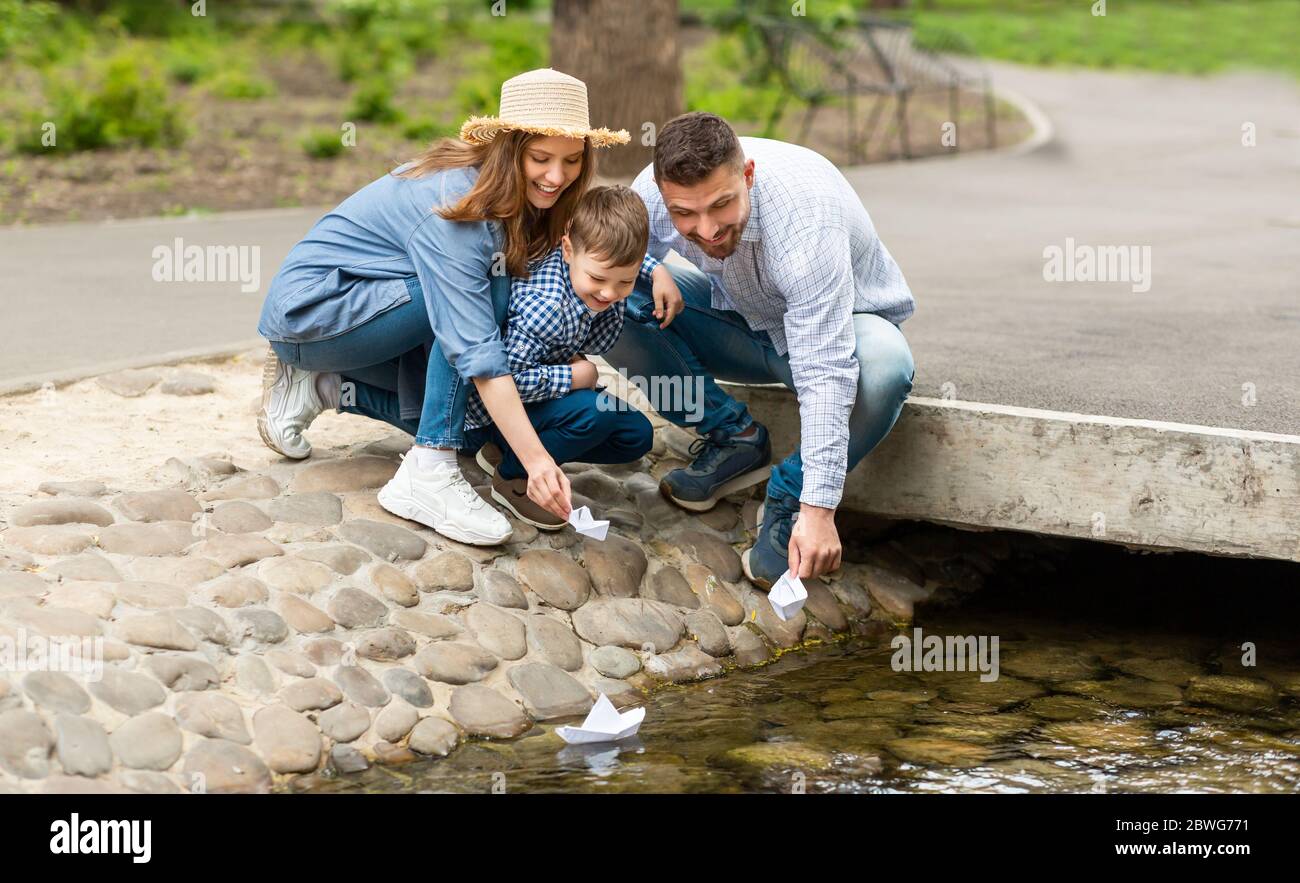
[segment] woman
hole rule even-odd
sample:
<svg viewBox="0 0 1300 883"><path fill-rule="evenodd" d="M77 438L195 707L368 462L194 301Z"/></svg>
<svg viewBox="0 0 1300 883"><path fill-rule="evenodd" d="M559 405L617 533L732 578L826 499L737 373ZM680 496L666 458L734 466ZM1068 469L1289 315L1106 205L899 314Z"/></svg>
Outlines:
<svg viewBox="0 0 1300 883"><path fill-rule="evenodd" d="M415 445L377 498L384 508L462 542L487 545L503 542L511 533L509 522L470 487L457 466L456 451L463 446L467 382L473 382L497 428L527 471L527 498L561 519L570 515L569 480L537 438L510 374L499 331L508 305L509 275L524 275L528 264L557 246L573 208L594 175L594 149L628 142L628 132L590 127L585 84L573 77L545 68L523 74L503 83L499 116L466 120L457 139L443 139L411 162L361 189L320 220L290 253L270 286L258 330L271 344L264 372L263 408L257 422L264 442L279 454L300 460L311 453L302 431L327 407L384 420L415 435ZM660 267L655 276L656 315L668 321L682 309L681 297L667 272Z"/></svg>

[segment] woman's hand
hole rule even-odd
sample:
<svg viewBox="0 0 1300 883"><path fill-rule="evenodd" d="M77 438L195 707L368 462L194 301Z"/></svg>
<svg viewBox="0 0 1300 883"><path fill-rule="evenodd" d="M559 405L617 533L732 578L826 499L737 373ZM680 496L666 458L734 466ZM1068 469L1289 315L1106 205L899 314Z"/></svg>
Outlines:
<svg viewBox="0 0 1300 883"><path fill-rule="evenodd" d="M568 477L548 454L545 458L523 464L528 474L527 493L530 500L558 517L567 521L571 510L571 489Z"/></svg>
<svg viewBox="0 0 1300 883"><path fill-rule="evenodd" d="M569 364L572 372L571 389L594 389L598 379L598 372L594 363L579 354L572 359Z"/></svg>
<svg viewBox="0 0 1300 883"><path fill-rule="evenodd" d="M653 285L653 297L655 304L654 317L661 320L659 327L665 329L684 308L684 301L677 285L671 274L664 265L660 264L652 273Z"/></svg>

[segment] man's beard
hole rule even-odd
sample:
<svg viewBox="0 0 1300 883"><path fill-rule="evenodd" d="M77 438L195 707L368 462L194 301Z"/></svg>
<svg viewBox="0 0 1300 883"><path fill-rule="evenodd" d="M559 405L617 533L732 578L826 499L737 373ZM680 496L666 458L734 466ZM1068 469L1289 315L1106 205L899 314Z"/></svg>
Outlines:
<svg viewBox="0 0 1300 883"><path fill-rule="evenodd" d="M707 244L697 237L692 237L692 241L704 252L715 259L724 259L733 254L739 241L739 235L736 227L729 227L725 238L714 244Z"/></svg>

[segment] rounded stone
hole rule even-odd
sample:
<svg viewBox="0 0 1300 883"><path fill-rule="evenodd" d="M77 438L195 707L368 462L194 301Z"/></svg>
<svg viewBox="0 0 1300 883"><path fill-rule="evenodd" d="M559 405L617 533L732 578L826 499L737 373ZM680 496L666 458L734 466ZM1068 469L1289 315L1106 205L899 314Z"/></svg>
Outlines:
<svg viewBox="0 0 1300 883"><path fill-rule="evenodd" d="M112 768L113 756L108 737L102 725L93 719L60 712L54 719L56 754L65 774L76 776L95 777L108 772Z"/></svg>
<svg viewBox="0 0 1300 883"><path fill-rule="evenodd" d="M99 545L105 552L133 556L170 556L179 554L197 541L190 522L173 521L154 523L117 523L104 528L98 534Z"/></svg>
<svg viewBox="0 0 1300 883"><path fill-rule="evenodd" d="M700 606L699 598L679 571L671 567L663 567L652 575L645 590L641 593L643 597L681 607L696 609Z"/></svg>
<svg viewBox="0 0 1300 883"><path fill-rule="evenodd" d="M319 491L344 492L379 488L388 482L396 472L399 464L390 458L371 456L360 456L351 458L327 460L312 463L298 470L292 482L292 491L297 494Z"/></svg>
<svg viewBox="0 0 1300 883"><path fill-rule="evenodd" d="M414 653L416 649L416 643L408 633L398 628L384 627L366 632L356 640L356 652L359 657L380 661L392 661L401 659Z"/></svg>
<svg viewBox="0 0 1300 883"><path fill-rule="evenodd" d="M679 649L649 657L644 664L646 672L659 678L675 683L680 683L704 679L718 676L722 671L721 664L713 657L703 652L699 647L692 644L685 644Z"/></svg>
<svg viewBox="0 0 1300 883"><path fill-rule="evenodd" d="M182 749L182 739L180 731L169 716L151 711L132 718L121 725L112 733L109 739L113 752L124 765L137 769L164 770L170 767L180 756Z"/></svg>
<svg viewBox="0 0 1300 883"><path fill-rule="evenodd" d="M352 745L335 744L330 750L330 764L337 773L344 774L361 772L369 768L370 764L364 755Z"/></svg>
<svg viewBox="0 0 1300 883"><path fill-rule="evenodd" d="M481 586L477 590L478 597L484 601L499 607L528 610L528 602L521 587L515 579L509 575L500 571L489 571L484 574Z"/></svg>
<svg viewBox="0 0 1300 883"><path fill-rule="evenodd" d="M601 674L614 679L625 679L640 670L641 666L639 658L632 652L622 647L611 645L606 645L595 648L590 655L591 666Z"/></svg>
<svg viewBox="0 0 1300 883"><path fill-rule="evenodd" d="M496 657L476 645L460 642L443 641L426 646L417 653L414 660L415 667L424 677L450 684L469 684L483 679L497 667L498 661Z"/></svg>
<svg viewBox="0 0 1300 883"><path fill-rule="evenodd" d="M93 637L101 634L102 630L98 619L81 611L63 607L49 606L37 607L29 602L21 603L14 602L7 610L6 615L11 622L48 637L63 637L70 636Z"/></svg>
<svg viewBox="0 0 1300 883"><path fill-rule="evenodd" d="M276 677L260 656L244 653L237 657L234 664L236 689L250 696L263 697L271 695L276 690Z"/></svg>
<svg viewBox="0 0 1300 883"><path fill-rule="evenodd" d="M546 615L539 614L524 617L528 645L531 650L543 656L545 660L558 667L567 671L576 671L582 667L583 660L581 643L566 624Z"/></svg>
<svg viewBox="0 0 1300 883"><path fill-rule="evenodd" d="M1277 704L1278 694L1273 685L1263 680L1226 675L1203 675L1190 678L1186 696L1188 702L1211 706L1235 712L1246 713L1258 711Z"/></svg>
<svg viewBox="0 0 1300 883"><path fill-rule="evenodd" d="M588 469L571 479L571 488L573 492L581 494L606 507L613 506L623 502L625 498L623 488L618 480L596 469Z"/></svg>
<svg viewBox="0 0 1300 883"><path fill-rule="evenodd" d="M402 607L415 607L419 602L419 594L412 580L392 565L381 563L370 570L370 577L379 594Z"/></svg>
<svg viewBox="0 0 1300 883"><path fill-rule="evenodd" d="M371 673L357 666L339 666L335 672L334 679L347 697L358 704L368 707L380 707L386 705L391 699L390 693Z"/></svg>
<svg viewBox="0 0 1300 883"><path fill-rule="evenodd" d="M207 501L271 499L280 495L280 486L270 477L262 475L252 475L233 479L203 493L200 499Z"/></svg>
<svg viewBox="0 0 1300 883"><path fill-rule="evenodd" d="M53 564L46 569L47 572L66 581L95 581L116 582L122 579L121 574L107 558L93 553L85 553L75 557L67 558Z"/></svg>
<svg viewBox="0 0 1300 883"><path fill-rule="evenodd" d="M492 738L514 738L532 727L529 718L512 702L496 690L476 683L457 688L452 694L449 705L450 712L454 720L469 734Z"/></svg>
<svg viewBox="0 0 1300 883"><path fill-rule="evenodd" d="M254 743L271 770L280 773L300 773L313 771L320 765L322 752L320 734L315 724L299 713L283 705L274 705L260 709L253 717Z"/></svg>
<svg viewBox="0 0 1300 883"><path fill-rule="evenodd" d="M751 623L770 641L777 647L785 649L797 646L800 642L807 623L807 617L802 609L797 612L787 620L781 620L776 614L765 594L754 590L746 590L742 593L746 622Z"/></svg>
<svg viewBox="0 0 1300 883"><path fill-rule="evenodd" d="M573 613L574 630L584 639L594 644L613 644L636 649L641 649L648 646L657 653L666 651L675 645L684 632L684 619L677 609L661 602L636 598L615 598L592 601Z"/></svg>
<svg viewBox="0 0 1300 883"><path fill-rule="evenodd" d="M21 527L69 524L92 524L103 527L114 523L114 517L109 511L98 505L87 501L72 499L54 499L30 502L21 506L12 513L9 520L11 525Z"/></svg>
<svg viewBox="0 0 1300 883"><path fill-rule="evenodd" d="M414 672L403 668L391 668L383 672L381 679L386 688L394 695L399 697L410 705L419 708L431 707L434 702L433 694L425 680Z"/></svg>
<svg viewBox="0 0 1300 883"><path fill-rule="evenodd" d="M123 494L115 500L114 505L124 516L132 521L149 523L160 522L189 522L203 510L193 496L181 490L167 489L143 492Z"/></svg>
<svg viewBox="0 0 1300 883"><path fill-rule="evenodd" d="M334 577L334 572L326 565L317 562L291 557L276 559L263 563L260 568L261 577L269 586L284 592L305 595L309 595L329 585Z"/></svg>
<svg viewBox="0 0 1300 883"><path fill-rule="evenodd" d="M358 738L370 728L371 721L370 714L366 708L351 702L345 702L318 715L318 722L325 735L334 741L342 743L350 742Z"/></svg>
<svg viewBox="0 0 1300 883"><path fill-rule="evenodd" d="M142 609L158 609L177 608L187 606L188 602L187 594L182 588L162 583L139 581L126 581L118 584L114 590L114 595L119 602Z"/></svg>
<svg viewBox="0 0 1300 883"><path fill-rule="evenodd" d="M188 371L179 371L160 385L160 392L167 395L180 396L184 397L210 394L216 391L216 384L214 379L207 375L198 372Z"/></svg>
<svg viewBox="0 0 1300 883"><path fill-rule="evenodd" d="M312 639L304 644L303 651L310 661L317 665L326 666L336 665L340 663L346 649L342 642L332 637Z"/></svg>
<svg viewBox="0 0 1300 883"><path fill-rule="evenodd" d="M592 698L581 684L565 671L547 663L530 663L513 666L507 673L508 680L520 695L529 714L536 719L544 720L585 714L593 705Z"/></svg>
<svg viewBox="0 0 1300 883"><path fill-rule="evenodd" d="M302 653L280 649L274 649L268 651L265 655L266 660L276 668L285 673L296 677L307 678L315 676L316 672L315 668Z"/></svg>
<svg viewBox="0 0 1300 883"><path fill-rule="evenodd" d="M808 595L804 609L811 614L820 622L835 632L841 632L848 629L848 618L840 607L833 593L819 580L809 580L805 585Z"/></svg>
<svg viewBox="0 0 1300 883"><path fill-rule="evenodd" d="M189 749L185 756L182 774L192 790L200 785L205 793L264 793L270 790L271 776L265 763L249 749L229 741L218 739L204 739Z"/></svg>
<svg viewBox="0 0 1300 883"><path fill-rule="evenodd" d="M301 558L325 564L340 575L351 575L366 562L371 560L371 556L363 550L353 546L333 545L305 550L297 555Z"/></svg>
<svg viewBox="0 0 1300 883"><path fill-rule="evenodd" d="M296 711L319 710L327 709L339 704L343 699L342 691L333 683L318 676L294 681L280 690L278 697L286 705Z"/></svg>
<svg viewBox="0 0 1300 883"><path fill-rule="evenodd" d="M223 579L204 587L200 594L219 607L246 607L255 603L264 603L271 596L263 582L250 576L228 576Z"/></svg>
<svg viewBox="0 0 1300 883"><path fill-rule="evenodd" d="M161 376L155 371L148 369L128 369L96 377L96 383L101 387L122 397L133 398L144 394L161 380Z"/></svg>
<svg viewBox="0 0 1300 883"><path fill-rule="evenodd" d="M94 497L103 496L108 490L103 482L91 480L75 480L73 481L50 481L42 482L38 487L38 492L55 496L64 495L75 497Z"/></svg>
<svg viewBox="0 0 1300 883"><path fill-rule="evenodd" d="M115 637L127 643L147 647L169 650L191 651L197 649L198 643L185 627L169 613L152 613L124 617L116 622L113 631Z"/></svg>
<svg viewBox="0 0 1300 883"><path fill-rule="evenodd" d="M212 664L202 659L174 654L151 654L144 664L146 669L163 684L174 692L184 692L208 690L218 686L221 680L219 672Z"/></svg>
<svg viewBox="0 0 1300 883"><path fill-rule="evenodd" d="M0 768L18 777L31 779L44 778L49 772L49 756L54 746L54 738L38 714L19 709L0 712Z"/></svg>
<svg viewBox="0 0 1300 883"><path fill-rule="evenodd" d="M260 561L266 558L279 556L283 554L282 548L263 537L252 534L210 534L208 538L196 547L192 554L213 559L226 569L231 569Z"/></svg>
<svg viewBox="0 0 1300 883"><path fill-rule="evenodd" d="M343 514L342 500L330 492L315 492L296 494L276 498L267 503L267 512L274 521L306 524L314 526L330 526L341 522Z"/></svg>
<svg viewBox="0 0 1300 883"><path fill-rule="evenodd" d="M346 628L368 628L380 626L387 620L388 608L374 596L353 587L344 587L336 591L328 603L326 609L335 622Z"/></svg>
<svg viewBox="0 0 1300 883"><path fill-rule="evenodd" d="M647 560L644 552L639 544L610 533L604 542L583 540L583 559L593 587L599 595L620 598L629 598L638 596L641 582L647 568Z"/></svg>
<svg viewBox="0 0 1300 883"><path fill-rule="evenodd" d="M292 628L300 633L309 634L328 632L334 629L335 623L325 612L301 598L291 595L284 595L279 598L278 605L279 613Z"/></svg>
<svg viewBox="0 0 1300 883"><path fill-rule="evenodd" d="M418 589L423 592L444 591L466 592L472 590L474 586L473 563L465 555L447 550L419 563L412 570L412 577Z"/></svg>
<svg viewBox="0 0 1300 883"><path fill-rule="evenodd" d="M287 638L289 633L287 624L283 618L273 611L261 608L250 607L236 610L233 615L235 622L235 632L239 637L263 644L279 643Z"/></svg>
<svg viewBox="0 0 1300 883"><path fill-rule="evenodd" d="M0 600L14 598L26 598L37 599L45 597L51 590L52 584L48 583L35 573L19 572L0 572Z"/></svg>
<svg viewBox="0 0 1300 883"><path fill-rule="evenodd" d="M11 527L4 533L3 538L6 543L35 554L46 555L69 555L81 552L95 543L95 537L85 525L42 525L31 527ZM105 531L113 529L109 526Z"/></svg>
<svg viewBox="0 0 1300 883"><path fill-rule="evenodd" d="M61 712L73 715L83 714L90 709L91 702L88 694L69 675L55 671L35 671L26 675L22 682L23 690L35 704L51 712Z"/></svg>
<svg viewBox="0 0 1300 883"><path fill-rule="evenodd" d="M728 629L737 665L744 667L754 666L768 661L773 655L767 645L759 635L745 626L738 626Z"/></svg>
<svg viewBox="0 0 1300 883"><path fill-rule="evenodd" d="M554 550L537 549L523 552L518 558L516 572L520 583L550 606L565 610L575 610L586 603L591 593L591 582L587 572L570 557Z"/></svg>
<svg viewBox="0 0 1300 883"><path fill-rule="evenodd" d="M458 636L464 631L454 620L443 614L427 614L409 610L399 610L393 614L391 620L394 625L412 632L437 640Z"/></svg>
<svg viewBox="0 0 1300 883"><path fill-rule="evenodd" d="M436 717L426 717L418 722L411 732L408 745L412 750L425 755L445 757L458 745L460 734L455 725L445 719Z"/></svg>
<svg viewBox="0 0 1300 883"><path fill-rule="evenodd" d="M697 564L691 564L686 567L685 576L692 590L702 603L714 611L726 626L736 626L744 621L745 614L744 607L736 590L720 581L708 568Z"/></svg>
<svg viewBox="0 0 1300 883"><path fill-rule="evenodd" d="M202 736L215 738L246 745L251 742L240 707L230 698L213 692L205 693L191 693L178 697L175 707L175 716L180 728Z"/></svg>
<svg viewBox="0 0 1300 883"><path fill-rule="evenodd" d="M525 627L518 617L484 602L479 602L471 607L465 615L466 626L479 645L489 652L503 659L512 660L522 658L527 651L527 645Z"/></svg>
<svg viewBox="0 0 1300 883"><path fill-rule="evenodd" d="M697 610L687 615L685 621L687 632L693 636L703 651L713 657L723 657L731 655L732 651L731 643L723 623L712 610Z"/></svg>
<svg viewBox="0 0 1300 883"><path fill-rule="evenodd" d="M390 561L399 559L418 560L422 557L427 547L425 540L406 528L393 524L389 524L363 519L356 519L342 523L338 530L339 534L342 538L363 548L382 559Z"/></svg>
<svg viewBox="0 0 1300 883"><path fill-rule="evenodd" d="M375 733L380 738L389 742L397 742L409 734L418 721L418 714L415 708L405 702L400 701L391 703L376 716L374 724Z"/></svg>
<svg viewBox="0 0 1300 883"><path fill-rule="evenodd" d="M255 506L245 501L233 501L220 504L214 510L210 518L211 526L225 533L254 533L268 529L274 524L273 520Z"/></svg>
<svg viewBox="0 0 1300 883"><path fill-rule="evenodd" d="M192 587L219 577L225 573L225 569L218 563L210 559L199 557L144 557L135 559L130 565L131 575L138 580L164 583L187 587Z"/></svg>
<svg viewBox="0 0 1300 883"><path fill-rule="evenodd" d="M729 544L718 538L697 530L685 530L678 536L677 543L689 552L700 563L727 582L735 582L743 576L740 556Z"/></svg>
<svg viewBox="0 0 1300 883"><path fill-rule="evenodd" d="M228 626L222 618L214 612L201 607L186 607L173 612L173 616L189 631L203 640L227 647L232 641Z"/></svg>

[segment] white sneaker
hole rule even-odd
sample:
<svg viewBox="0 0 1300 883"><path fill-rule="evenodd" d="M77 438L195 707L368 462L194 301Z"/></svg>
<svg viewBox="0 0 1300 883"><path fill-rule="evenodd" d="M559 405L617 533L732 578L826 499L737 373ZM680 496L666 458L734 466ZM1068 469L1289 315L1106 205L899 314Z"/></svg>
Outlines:
<svg viewBox="0 0 1300 883"><path fill-rule="evenodd" d="M315 382L318 373L303 370L281 362L273 350L268 350L263 372L262 408L257 419L259 433L267 446L281 455L294 459L303 459L311 455L311 445L303 436L303 432L326 407L318 395Z"/></svg>
<svg viewBox="0 0 1300 883"><path fill-rule="evenodd" d="M394 515L418 522L453 540L474 545L497 545L508 539L514 531L506 518L486 502L464 478L457 464L440 463L428 471L417 467L414 456L405 456L396 474L378 493L378 501L383 508Z"/></svg>

